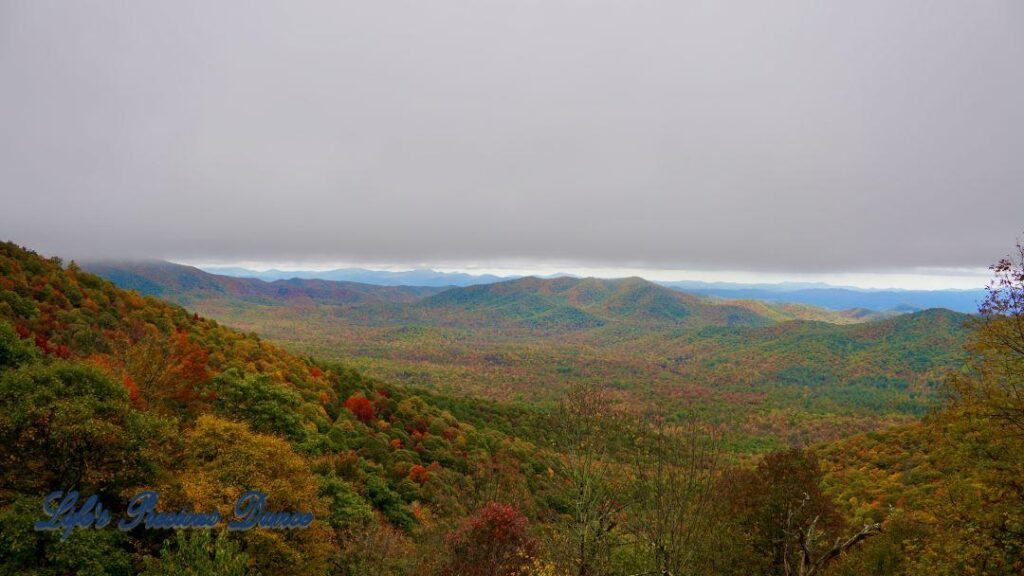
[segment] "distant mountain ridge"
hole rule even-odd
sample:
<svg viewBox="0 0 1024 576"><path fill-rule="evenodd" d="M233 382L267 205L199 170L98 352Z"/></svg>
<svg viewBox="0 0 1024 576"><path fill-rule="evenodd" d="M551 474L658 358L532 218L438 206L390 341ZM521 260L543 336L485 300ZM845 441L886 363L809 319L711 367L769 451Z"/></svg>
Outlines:
<svg viewBox="0 0 1024 576"><path fill-rule="evenodd" d="M727 299L748 299L780 303L800 303L835 310L844 310L858 308L879 311L909 312L931 308L944 308L964 313L973 313L977 311L978 305L985 297L985 290L870 290L847 288L825 287L787 289L781 286L765 287L747 287L741 284L734 287L699 287L692 283L665 282L661 284L688 293Z"/></svg>
<svg viewBox="0 0 1024 576"><path fill-rule="evenodd" d="M944 308L965 313L974 313L985 294L984 289L968 290L927 290L865 289L814 282L785 282L774 284L750 284L726 282L677 281L655 281L661 285L682 292L731 300L755 300L774 303L811 305L836 311L859 309L882 312L909 312L931 308ZM430 269L419 269L408 271L387 271L358 268L346 268L324 271L289 271L275 270L259 271L238 267L205 266L201 268L213 274L270 281L295 278L345 281L386 286L427 286L438 287L482 285L523 278L519 276L476 275L464 273L442 272ZM568 274L553 274L542 278L575 277Z"/></svg>
<svg viewBox="0 0 1024 576"><path fill-rule="evenodd" d="M316 279L294 279L267 281L250 278L239 278L212 274L194 267L160 261L140 262L82 262L83 269L108 279L123 289L133 289L142 294L161 297L183 304L188 304L199 299L233 298L251 302L328 302L334 304L352 304L372 302L411 302L438 292L439 288L420 286L388 286Z"/></svg>
<svg viewBox="0 0 1024 576"><path fill-rule="evenodd" d="M292 278L343 281L390 286L428 286L435 287L466 286L491 283L518 278L521 276L476 275L461 273L442 272L430 269L417 269L406 271L384 271L359 268L344 268L322 271L293 271L272 269L260 271L238 267L204 266L200 269L213 274L245 278L255 278L268 281L294 279Z"/></svg>

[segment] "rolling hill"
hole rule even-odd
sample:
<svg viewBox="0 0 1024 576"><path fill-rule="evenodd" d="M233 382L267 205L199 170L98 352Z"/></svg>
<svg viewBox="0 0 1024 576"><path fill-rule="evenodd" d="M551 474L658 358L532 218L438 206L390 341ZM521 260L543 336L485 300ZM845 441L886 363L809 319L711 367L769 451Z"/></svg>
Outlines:
<svg viewBox="0 0 1024 576"><path fill-rule="evenodd" d="M674 292L639 278L613 280L568 278L544 279L528 278L448 290L425 299L411 306L430 317L432 312L443 311L447 319L462 314L467 315L467 321L511 322L531 327L573 330L594 328L611 324L696 326L701 325L759 325L769 321L744 307L717 303L694 296Z"/></svg>

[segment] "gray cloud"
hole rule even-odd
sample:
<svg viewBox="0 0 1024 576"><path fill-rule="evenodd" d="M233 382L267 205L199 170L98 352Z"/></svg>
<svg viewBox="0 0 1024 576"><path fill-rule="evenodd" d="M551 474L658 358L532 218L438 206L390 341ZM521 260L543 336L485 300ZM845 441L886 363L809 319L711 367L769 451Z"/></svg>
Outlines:
<svg viewBox="0 0 1024 576"><path fill-rule="evenodd" d="M397 262L553 258L589 263L760 270L817 271L984 265L1004 253L1024 227L1024 5L1015 1L741 2L513 0L314 2L59 2L7 0L0 13L0 236L58 255Z"/></svg>

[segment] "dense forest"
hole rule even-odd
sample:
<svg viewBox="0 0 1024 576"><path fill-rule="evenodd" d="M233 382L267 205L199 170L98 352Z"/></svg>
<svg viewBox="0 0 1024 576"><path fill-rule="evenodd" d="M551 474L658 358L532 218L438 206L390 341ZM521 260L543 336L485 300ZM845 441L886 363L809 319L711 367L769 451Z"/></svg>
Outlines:
<svg viewBox="0 0 1024 576"><path fill-rule="evenodd" d="M838 312L807 306L720 300L680 293L641 279L529 278L447 290L296 279L269 282L220 276L175 263L87 263L87 268L123 287L167 299L238 328L253 331L292 351L325 360L342 361L370 376L452 395L515 403L527 410L554 405L569 386L586 385L609 389L625 403L658 411L674 423L695 419L721 428L725 448L732 452L766 451L791 445L831 440L893 424L913 422L928 411L940 394L943 375L959 362L969 316L940 309L893 315L857 310Z"/></svg>
<svg viewBox="0 0 1024 576"><path fill-rule="evenodd" d="M937 310L867 323L841 324L765 317L746 307L723 310L648 292L645 299L622 301L617 292L604 295L588 318L564 308L546 320L592 323L586 338L603 338L622 358L641 357L646 371L670 353L702 360L671 369L706 395L726 395L733 416L771 398L796 410L776 413L774 434L756 417L746 433L775 439L755 446L739 446L699 394L672 394L666 378L637 391L600 372L562 379L535 404L504 394L474 394L497 380L495 373L477 387L426 387L354 369L343 354L305 356L162 300L121 289L73 264L0 243L0 574L281 574L522 576L906 574L1022 574L1024 568L1024 264L1017 258L996 263L990 296L967 331L958 328L968 318ZM45 494L73 489L96 496L118 516L131 495L145 489L158 490L166 510L228 510L245 490L263 490L272 509L312 511L316 521L302 530L76 530L67 536L34 530ZM737 319L723 326L701 320L688 332L669 327L638 335L608 319L628 304L663 314ZM457 319L443 291L424 299L425 328L411 330L417 343L474 321L473 301L461 300ZM798 416L816 413L815 427L863 414L849 406L867 402L869 432L785 434L784 428L808 429ZM558 352L553 374L570 376L581 358L570 356L571 338ZM515 366L522 360L512 347L488 365ZM876 399L858 400L868 388L895 390ZM520 325L522 338L543 333L548 326ZM402 301L373 303L377 309L409 310ZM904 410L890 410L888 402L914 399ZM363 329L352 321L345 335Z"/></svg>

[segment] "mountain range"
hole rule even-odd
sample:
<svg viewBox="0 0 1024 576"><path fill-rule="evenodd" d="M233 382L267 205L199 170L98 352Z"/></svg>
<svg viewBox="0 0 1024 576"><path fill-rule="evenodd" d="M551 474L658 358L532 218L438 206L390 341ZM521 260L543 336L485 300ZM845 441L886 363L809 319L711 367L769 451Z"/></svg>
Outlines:
<svg viewBox="0 0 1024 576"><path fill-rule="evenodd" d="M399 317L406 322L410 314L422 318L451 318L451 313L458 310L464 321L539 328L593 328L611 323L694 327L703 325L752 326L786 320L819 320L836 324L860 322L887 316L860 308L838 311L803 305L742 300L729 301L673 290L638 277L615 279L583 278L560 276L551 278L523 277L466 286L430 286L384 285L350 281L298 278L268 280L212 274L198 268L162 261L142 262L84 262L85 269L112 281L120 287L171 300L183 305L230 300L260 305L287 305L320 304L337 306L406 305ZM374 308L382 318L396 314L397 307Z"/></svg>
<svg viewBox="0 0 1024 576"><path fill-rule="evenodd" d="M270 281L298 278L356 282L389 286L406 285L446 287L455 286L465 286L490 283L517 278L519 276L499 276L487 274L479 275L451 272L442 272L431 269L417 269L405 271L385 271L360 268L341 268L322 271L298 270L293 271L272 269L261 271L239 267L225 266L201 266L204 271L219 275L260 279Z"/></svg>
<svg viewBox="0 0 1024 576"><path fill-rule="evenodd" d="M411 302L438 292L443 289L429 286L378 285L347 281L296 278L268 280L212 274L196 268L162 261L142 262L86 262L83 267L93 273L105 277L124 289L136 290L142 294L167 298L183 304L198 300L226 297L266 303L283 302L298 304L305 302L326 302L338 304L350 304L370 301Z"/></svg>
<svg viewBox="0 0 1024 576"><path fill-rule="evenodd" d="M880 311L907 312L930 308L944 308L965 313L974 313L986 294L986 290L869 290L825 285L810 287L782 284L769 286L759 285L728 284L724 286L711 283L670 282L663 285L690 293L727 299L750 299L768 302L799 303L835 310L858 308Z"/></svg>
<svg viewBox="0 0 1024 576"><path fill-rule="evenodd" d="M905 312L930 308L943 308L966 313L973 313L985 295L984 289L964 290L930 290L864 289L846 286L835 286L824 283L786 282L771 284L751 284L724 282L679 281L662 281L657 283L682 292L733 300L756 300L779 303L806 304L834 310L860 309ZM500 282L520 278L515 276L478 275L422 269L406 271L389 271L360 268L344 268L322 271L255 270L239 267L215 266L203 266L202 269L213 274L243 278L257 278L269 281L298 278L354 282L387 286L428 286L437 287L468 286ZM546 276L544 278L573 276L559 273Z"/></svg>

